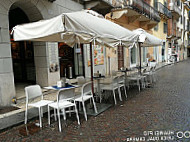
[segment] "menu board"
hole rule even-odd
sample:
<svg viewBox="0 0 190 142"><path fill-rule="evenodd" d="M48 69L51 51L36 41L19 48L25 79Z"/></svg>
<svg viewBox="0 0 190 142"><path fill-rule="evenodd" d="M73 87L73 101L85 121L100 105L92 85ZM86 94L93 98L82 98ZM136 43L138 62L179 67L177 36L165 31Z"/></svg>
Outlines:
<svg viewBox="0 0 190 142"><path fill-rule="evenodd" d="M59 64L58 53L58 43L56 42L48 42L47 44L49 56L49 71L52 72L57 72L59 68Z"/></svg>
<svg viewBox="0 0 190 142"><path fill-rule="evenodd" d="M104 47L99 45L95 45L94 47L93 45L94 53L94 65L96 66L105 64L104 63ZM88 66L90 66L90 48L88 45L87 50L87 54L88 62Z"/></svg>

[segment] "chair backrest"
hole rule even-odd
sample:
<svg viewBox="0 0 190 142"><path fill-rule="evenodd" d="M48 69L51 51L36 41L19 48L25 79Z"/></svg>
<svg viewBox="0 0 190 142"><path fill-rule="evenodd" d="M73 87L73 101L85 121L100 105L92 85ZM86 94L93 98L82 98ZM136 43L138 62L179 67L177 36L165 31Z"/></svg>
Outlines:
<svg viewBox="0 0 190 142"><path fill-rule="evenodd" d="M149 65L151 67L156 67L156 64L158 63L154 62L150 62Z"/></svg>
<svg viewBox="0 0 190 142"><path fill-rule="evenodd" d="M68 89L59 90L57 94L57 102L62 101L70 100L74 98L75 94L75 88L66 88Z"/></svg>
<svg viewBox="0 0 190 142"><path fill-rule="evenodd" d="M77 76L77 81L79 85L82 85L86 83L86 78L85 80L84 76L79 76L78 78Z"/></svg>
<svg viewBox="0 0 190 142"><path fill-rule="evenodd" d="M84 95L90 94L92 91L92 82L87 82L89 83L85 83L82 87L82 95L81 93L82 97Z"/></svg>
<svg viewBox="0 0 190 142"><path fill-rule="evenodd" d="M36 98L37 97L43 96L42 95L41 87L38 85L32 85L30 86L25 87L25 91L26 97L27 100Z"/></svg>
<svg viewBox="0 0 190 142"><path fill-rule="evenodd" d="M126 76L122 75L118 77L118 83L123 82L124 81L124 77Z"/></svg>
<svg viewBox="0 0 190 142"><path fill-rule="evenodd" d="M117 76L113 78L112 84L117 84L118 82L118 77Z"/></svg>

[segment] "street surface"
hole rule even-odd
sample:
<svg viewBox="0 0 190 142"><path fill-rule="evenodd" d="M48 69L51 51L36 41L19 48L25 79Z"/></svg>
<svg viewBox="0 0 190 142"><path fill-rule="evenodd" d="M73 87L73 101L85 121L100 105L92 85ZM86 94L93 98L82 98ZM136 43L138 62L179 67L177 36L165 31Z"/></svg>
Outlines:
<svg viewBox="0 0 190 142"><path fill-rule="evenodd" d="M92 142L97 142L101 141L106 142L129 141L135 140L144 141L165 141L178 142L190 141L190 70L190 59L173 65L166 66L157 71L157 77L158 79L156 83L153 87L144 89L139 93L137 87L128 91L128 100L120 103L117 105L112 107L96 117L88 117L88 121L84 121L84 116L80 115L81 126L77 125L75 114L72 115L72 118L67 117L67 128L62 120L62 132L58 132L58 123L52 119L52 124L50 128L47 123L47 115L43 119L43 128L40 129L33 124L39 119L37 118L31 121L28 125L29 134L27 134L25 130L25 125L22 124L7 130L0 133L0 142L22 142L26 141L37 142L41 141L62 142L69 141Z"/></svg>

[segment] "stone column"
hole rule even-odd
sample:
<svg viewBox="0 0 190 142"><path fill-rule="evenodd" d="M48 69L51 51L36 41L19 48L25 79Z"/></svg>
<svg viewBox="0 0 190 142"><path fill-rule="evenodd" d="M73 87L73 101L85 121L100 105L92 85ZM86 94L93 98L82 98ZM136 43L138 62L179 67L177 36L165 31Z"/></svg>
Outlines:
<svg viewBox="0 0 190 142"><path fill-rule="evenodd" d="M49 51L47 45L47 43L45 42L34 42L34 54L36 70L36 79L37 85L38 83L41 87L48 86L55 84L56 84L57 81L60 80L60 75L59 71L51 73L50 74L49 67Z"/></svg>
<svg viewBox="0 0 190 142"><path fill-rule="evenodd" d="M12 98L15 96L15 91L14 80L12 64L11 49L9 32L8 25L9 25L8 18L8 14L0 14L0 106L9 106L11 103Z"/></svg>

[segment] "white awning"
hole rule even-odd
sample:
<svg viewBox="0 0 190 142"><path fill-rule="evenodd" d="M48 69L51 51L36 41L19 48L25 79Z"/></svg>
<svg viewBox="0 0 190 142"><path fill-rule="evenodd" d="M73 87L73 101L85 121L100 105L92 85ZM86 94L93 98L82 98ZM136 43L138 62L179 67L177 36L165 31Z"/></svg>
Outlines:
<svg viewBox="0 0 190 142"><path fill-rule="evenodd" d="M148 47L159 46L163 45L163 43L164 41L150 34L144 30L140 28L139 29L133 30L133 32L139 35L144 34L146 37L146 39L144 43L140 45L143 47Z"/></svg>
<svg viewBox="0 0 190 142"><path fill-rule="evenodd" d="M51 19L39 21L38 22L30 23L22 25L18 25L13 28L13 36L15 41L27 40L34 41L45 41L64 42L70 46L74 46L75 43L89 43L95 39L98 43L106 45L111 47L116 46L122 42L123 45L127 46L137 40L138 36L137 34L110 21L105 19L95 12L90 10L86 10L82 11L69 13L64 13L58 16Z"/></svg>

